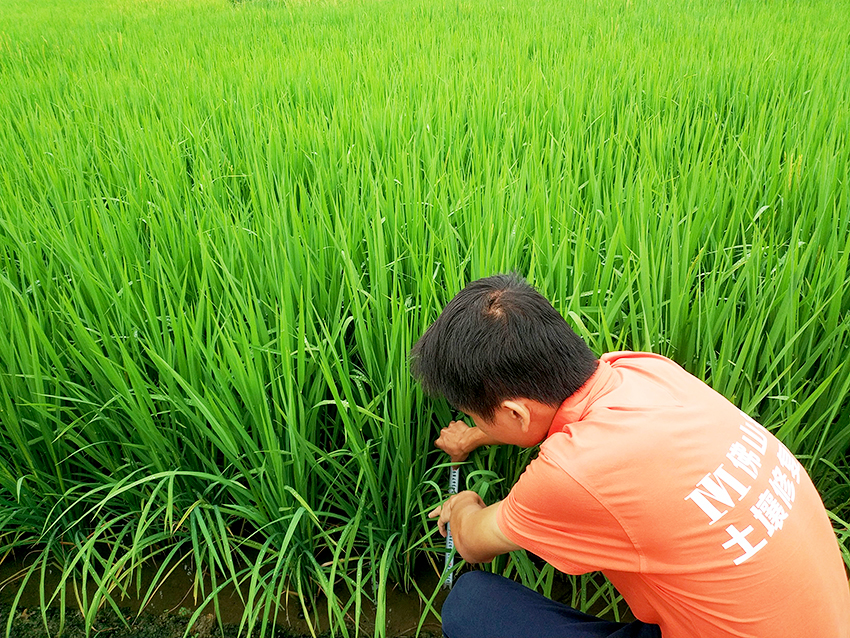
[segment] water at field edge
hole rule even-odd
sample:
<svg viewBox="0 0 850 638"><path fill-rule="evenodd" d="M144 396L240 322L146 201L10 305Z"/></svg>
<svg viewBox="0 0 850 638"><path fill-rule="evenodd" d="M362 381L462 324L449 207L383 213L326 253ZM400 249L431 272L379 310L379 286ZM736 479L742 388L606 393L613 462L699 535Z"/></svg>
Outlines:
<svg viewBox="0 0 850 638"><path fill-rule="evenodd" d="M196 600L193 593L194 575L179 566L161 584L143 612L147 615L175 614L181 616L190 616L197 608L202 596ZM413 589L409 594L397 588L387 591L387 636L414 636L425 605ZM10 605L18 593L21 573L26 567L26 560L6 560L0 566L0 605ZM283 608L278 615L278 625L285 627L290 633L309 635L310 629L296 595L291 595L283 599ZM244 606L232 585L223 589L218 598L219 611L223 624L238 625L242 618ZM39 582L40 574L36 573L25 586L18 605L19 610L37 610L40 605ZM431 570L422 570L417 576L417 585L427 595L434 591L439 577ZM361 619L362 635L373 635L375 620L374 605L364 604ZM128 620L136 617L142 602L139 597L131 596L119 601L119 605ZM327 602L323 599L317 603L317 612L311 616L318 619L317 633L327 631ZM45 573L45 591L52 592L59 580L59 569L51 568ZM440 635L440 623L432 613L428 615L422 631ZM153 566L143 571L140 592L144 595L158 567ZM66 608L80 609L72 587L67 587ZM437 596L433 606L439 610L448 592L442 591ZM208 605L202 614L214 613L212 605ZM207 592L211 589L207 583Z"/></svg>

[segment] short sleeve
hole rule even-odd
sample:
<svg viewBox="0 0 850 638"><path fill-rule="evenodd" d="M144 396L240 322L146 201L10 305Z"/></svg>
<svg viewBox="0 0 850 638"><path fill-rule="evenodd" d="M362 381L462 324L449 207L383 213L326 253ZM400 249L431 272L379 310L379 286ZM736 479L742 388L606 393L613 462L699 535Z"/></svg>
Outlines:
<svg viewBox="0 0 850 638"><path fill-rule="evenodd" d="M600 570L640 572L640 555L623 527L612 512L564 469L547 455L544 447L537 458L530 463L499 508L497 522L501 530L511 541L546 560L562 572L575 575Z"/></svg>

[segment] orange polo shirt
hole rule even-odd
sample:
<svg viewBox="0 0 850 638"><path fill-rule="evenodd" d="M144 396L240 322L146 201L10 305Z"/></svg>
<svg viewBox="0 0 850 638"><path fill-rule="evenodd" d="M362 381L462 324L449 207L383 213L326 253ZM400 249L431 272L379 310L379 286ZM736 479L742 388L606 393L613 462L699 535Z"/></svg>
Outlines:
<svg viewBox="0 0 850 638"><path fill-rule="evenodd" d="M617 588L639 620L660 625L663 638L850 638L850 590L838 544L820 497L803 467L773 435L713 390L668 359L651 353L605 354L592 378L561 406L537 458L531 462L498 510L498 525L507 537L569 575L601 570Z"/></svg>

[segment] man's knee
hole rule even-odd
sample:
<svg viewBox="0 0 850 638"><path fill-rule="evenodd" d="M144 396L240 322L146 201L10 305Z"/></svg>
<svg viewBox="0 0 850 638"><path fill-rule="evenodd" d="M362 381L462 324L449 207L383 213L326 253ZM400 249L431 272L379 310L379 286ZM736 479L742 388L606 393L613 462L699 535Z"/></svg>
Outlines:
<svg viewBox="0 0 850 638"><path fill-rule="evenodd" d="M462 638L475 635L475 629L479 624L479 620L483 614L487 614L488 591L499 577L485 571L472 571L462 575L455 583L441 610L443 632L449 638Z"/></svg>

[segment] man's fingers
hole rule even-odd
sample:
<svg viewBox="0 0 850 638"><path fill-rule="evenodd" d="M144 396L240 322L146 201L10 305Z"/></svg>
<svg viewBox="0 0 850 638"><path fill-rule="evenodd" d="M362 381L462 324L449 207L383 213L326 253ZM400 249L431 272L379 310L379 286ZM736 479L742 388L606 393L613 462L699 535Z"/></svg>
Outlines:
<svg viewBox="0 0 850 638"><path fill-rule="evenodd" d="M449 521L447 517L445 519L442 515L438 521L438 526L440 533L443 537L447 537L447 530L446 526Z"/></svg>
<svg viewBox="0 0 850 638"><path fill-rule="evenodd" d="M468 458L469 454L458 441L451 441L448 436L444 437L442 436L433 442L436 447L449 455L452 463L460 463L464 461Z"/></svg>
<svg viewBox="0 0 850 638"><path fill-rule="evenodd" d="M449 499L444 503L433 510L428 514L428 518L435 518L439 517L437 522L440 533L443 537L447 536L446 524L449 523L451 511Z"/></svg>

